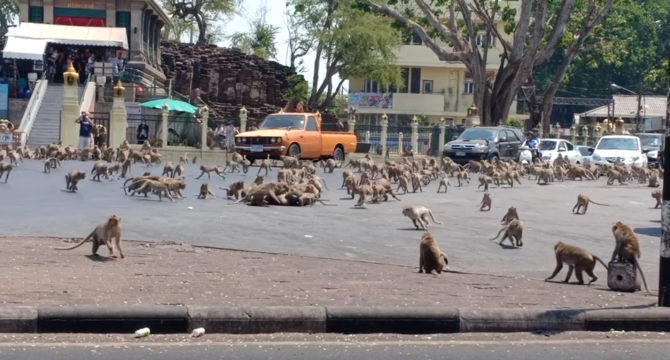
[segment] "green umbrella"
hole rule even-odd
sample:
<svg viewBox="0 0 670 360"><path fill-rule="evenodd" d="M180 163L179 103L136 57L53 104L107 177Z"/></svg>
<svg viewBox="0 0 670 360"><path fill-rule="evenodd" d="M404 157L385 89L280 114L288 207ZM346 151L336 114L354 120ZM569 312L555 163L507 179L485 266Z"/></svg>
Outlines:
<svg viewBox="0 0 670 360"><path fill-rule="evenodd" d="M141 108L142 107L157 109L162 109L165 103L170 111L185 112L191 114L195 114L197 110L196 107L190 104L183 101L167 98L163 99L160 99L148 101L140 104Z"/></svg>

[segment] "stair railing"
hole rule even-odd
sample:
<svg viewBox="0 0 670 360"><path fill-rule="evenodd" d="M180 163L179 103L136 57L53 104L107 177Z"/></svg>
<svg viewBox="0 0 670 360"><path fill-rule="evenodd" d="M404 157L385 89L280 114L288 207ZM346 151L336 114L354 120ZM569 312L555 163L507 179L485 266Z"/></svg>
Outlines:
<svg viewBox="0 0 670 360"><path fill-rule="evenodd" d="M42 79L38 80L32 94L19 126L20 137L20 146L22 147L26 145L28 137L31 131L48 87L48 82L46 79L46 72L43 73ZM60 119L58 119L59 123Z"/></svg>

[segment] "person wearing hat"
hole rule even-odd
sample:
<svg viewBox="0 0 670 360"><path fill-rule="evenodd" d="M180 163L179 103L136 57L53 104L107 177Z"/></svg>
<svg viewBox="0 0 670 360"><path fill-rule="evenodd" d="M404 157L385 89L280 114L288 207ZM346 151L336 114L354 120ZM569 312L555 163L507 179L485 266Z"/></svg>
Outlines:
<svg viewBox="0 0 670 360"><path fill-rule="evenodd" d="M74 122L80 125L79 136L79 144L78 149L80 150L91 147L92 133L94 124L90 117L90 112L85 111L80 114L82 115Z"/></svg>

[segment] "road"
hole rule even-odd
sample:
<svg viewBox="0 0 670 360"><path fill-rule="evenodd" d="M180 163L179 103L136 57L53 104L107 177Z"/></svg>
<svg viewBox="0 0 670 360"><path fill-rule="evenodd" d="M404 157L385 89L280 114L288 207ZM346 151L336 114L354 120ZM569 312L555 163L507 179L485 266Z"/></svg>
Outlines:
<svg viewBox="0 0 670 360"><path fill-rule="evenodd" d="M447 337L437 336L411 337L383 336L336 337L329 339L312 339L304 337L276 336L276 340L250 339L238 341L233 340L193 341L171 337L159 342L146 341L142 339L136 341L112 342L104 340L93 343L84 343L77 341L76 335L64 336L69 339L61 343L58 336L48 342L30 341L20 344L14 343L0 344L0 357L15 360L78 360L89 359L112 360L122 359L135 360L176 360L191 359L206 360L223 359L246 360L266 359L279 360L308 359L347 360L385 360L391 358L430 360L447 358L457 360L534 360L540 358L559 358L563 360L594 359L627 360L632 357L650 359L662 359L667 357L667 351L670 341L665 334L633 334L618 336L594 334L561 336L557 339L526 334L479 334L473 337Z"/></svg>
<svg viewBox="0 0 670 360"><path fill-rule="evenodd" d="M64 237L81 237L113 212L123 217L124 238L142 240L174 240L192 244L249 250L410 265L417 265L417 247L421 235L401 213L402 205L421 204L431 208L442 225L434 225L431 230L450 259L450 268L463 271L544 279L554 267L553 246L558 240L584 247L606 260L613 248L611 224L619 219L633 227L640 239L643 253L641 262L652 288L657 288L660 224L660 210L652 208L651 189L632 184L625 186L606 186L604 179L597 182L556 182L545 187L527 180L511 189L492 189L493 211L478 212L478 203L483 195L474 182L467 186L450 188L447 194L436 194L437 183L431 183L423 193L401 195L402 202L392 200L363 209L354 209L344 190L339 190L342 170L322 175L330 189L322 197L339 206L304 208L269 207L263 208L228 204L227 200L197 200L194 194L201 182L208 181L219 196L225 194L219 188L241 179L250 182L258 169L253 167L248 175L230 174L225 180L215 175L209 180L196 180L198 164L186 167L188 198L174 202L123 196L120 181L83 181L78 194L64 193L64 174L73 167L86 171L92 167L92 162L64 162L63 167L48 174L41 173L41 162L29 160L12 173L7 184L0 183L0 193L9 208L3 215L3 235L34 235ZM500 229L499 222L508 206L517 206L525 228L523 249L504 249L489 241ZM571 213L577 194L589 195L592 200L611 205L606 207L591 204L587 216L578 216ZM162 172L161 166L148 169L155 174ZM135 167L135 173L146 171L145 167ZM275 179L276 168L268 178ZM595 273L605 274L602 268Z"/></svg>

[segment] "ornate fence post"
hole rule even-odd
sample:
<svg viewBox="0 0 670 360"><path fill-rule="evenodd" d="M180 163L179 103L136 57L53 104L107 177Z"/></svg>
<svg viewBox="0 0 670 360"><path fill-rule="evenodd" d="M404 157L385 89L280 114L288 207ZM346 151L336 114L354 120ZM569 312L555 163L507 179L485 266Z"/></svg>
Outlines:
<svg viewBox="0 0 670 360"><path fill-rule="evenodd" d="M365 132L365 143L370 144L370 132L369 130Z"/></svg>
<svg viewBox="0 0 670 360"><path fill-rule="evenodd" d="M243 106L240 110L240 116L239 114L240 120L240 127L239 132L241 133L246 132L248 115L248 110Z"/></svg>
<svg viewBox="0 0 670 360"><path fill-rule="evenodd" d="M446 127L446 119L442 117L439 124L440 130L438 140L437 153L440 157L442 153L442 149L445 143Z"/></svg>
<svg viewBox="0 0 670 360"><path fill-rule="evenodd" d="M412 131L411 138L411 144L412 150L414 154L418 154L418 118L414 115L411 120L411 127Z"/></svg>
<svg viewBox="0 0 670 360"><path fill-rule="evenodd" d="M387 148L387 140L388 120L388 116L384 113L381 118L381 129L380 140L380 144L382 148L382 155L386 153L385 152Z"/></svg>
<svg viewBox="0 0 670 360"><path fill-rule="evenodd" d="M114 87L114 92L113 105L110 114L110 120L108 132L109 134L109 142L108 146L113 147L119 146L126 138L126 130L128 126L127 117L127 111L125 105L125 89L120 79Z"/></svg>
<svg viewBox="0 0 670 360"><path fill-rule="evenodd" d="M554 125L554 135L556 139L559 139L561 135L560 134L560 130L561 128L559 123L556 123L555 127Z"/></svg>
<svg viewBox="0 0 670 360"><path fill-rule="evenodd" d="M574 145L576 145L576 127L573 125L570 129L571 143Z"/></svg>
<svg viewBox="0 0 670 360"><path fill-rule="evenodd" d="M404 138L404 134L401 132L399 132L398 135L398 154L403 154L403 148Z"/></svg>
<svg viewBox="0 0 670 360"><path fill-rule="evenodd" d="M588 146L589 129L586 125L582 127L583 145Z"/></svg>
<svg viewBox="0 0 670 360"><path fill-rule="evenodd" d="M169 108L167 104L168 103L164 103L162 107L161 114L162 119L161 132L161 139L164 147L165 146L171 145L173 144L168 144L167 140L168 138L168 130Z"/></svg>
<svg viewBox="0 0 670 360"><path fill-rule="evenodd" d="M202 115L201 120L201 150L206 150L207 148L208 123L208 119L209 115L208 108L207 106L203 106L200 111L201 115Z"/></svg>

